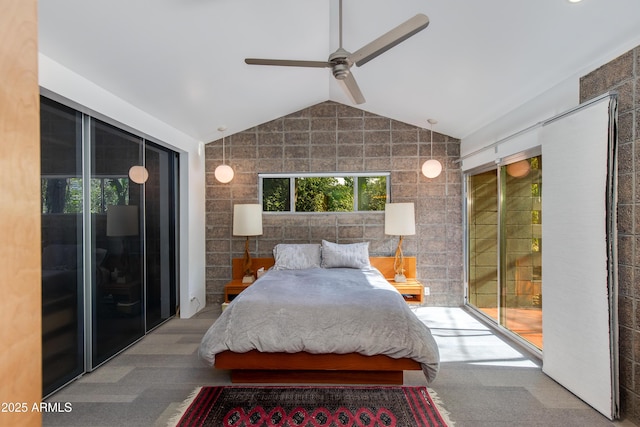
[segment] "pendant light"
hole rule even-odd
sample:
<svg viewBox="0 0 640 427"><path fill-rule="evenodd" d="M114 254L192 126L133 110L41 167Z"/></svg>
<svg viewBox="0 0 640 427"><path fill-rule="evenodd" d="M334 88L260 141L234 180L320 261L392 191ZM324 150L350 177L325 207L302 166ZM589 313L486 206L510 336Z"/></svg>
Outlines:
<svg viewBox="0 0 640 427"><path fill-rule="evenodd" d="M146 141L144 137L142 140L140 157L142 160L142 165L135 165L130 168L129 172L129 176L132 181L138 184L144 184L147 180L149 176L148 171L145 166L145 151Z"/></svg>
<svg viewBox="0 0 640 427"><path fill-rule="evenodd" d="M433 158L433 125L437 123L437 120L433 119L428 119L428 121L431 126L431 158L423 163L422 168L422 173L428 178L435 178L441 174L442 168L442 164L437 160Z"/></svg>
<svg viewBox="0 0 640 427"><path fill-rule="evenodd" d="M508 175L517 178L522 178L527 176L530 172L531 166L528 160L521 160L510 164L506 166L506 171Z"/></svg>
<svg viewBox="0 0 640 427"><path fill-rule="evenodd" d="M222 165L217 166L214 172L214 175L217 180L222 183L227 183L231 181L234 177L234 173L233 169L229 166L225 164L225 141L224 132L227 128L224 126L220 126L217 130L223 133L222 142L222 153L223 161Z"/></svg>

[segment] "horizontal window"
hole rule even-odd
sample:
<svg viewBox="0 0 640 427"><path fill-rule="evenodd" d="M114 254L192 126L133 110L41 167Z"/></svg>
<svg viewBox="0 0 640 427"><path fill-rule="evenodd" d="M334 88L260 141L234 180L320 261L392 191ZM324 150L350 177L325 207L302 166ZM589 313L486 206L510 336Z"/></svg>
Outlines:
<svg viewBox="0 0 640 427"><path fill-rule="evenodd" d="M355 173L333 174L259 174L260 199L264 212L345 212L368 211L383 211L389 195L389 172L383 173Z"/></svg>

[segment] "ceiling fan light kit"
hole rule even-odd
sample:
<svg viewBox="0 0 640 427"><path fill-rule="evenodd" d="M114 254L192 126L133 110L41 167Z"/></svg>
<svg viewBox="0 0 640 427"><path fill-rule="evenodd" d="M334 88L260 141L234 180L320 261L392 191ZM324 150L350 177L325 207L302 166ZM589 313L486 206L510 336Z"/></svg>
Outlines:
<svg viewBox="0 0 640 427"><path fill-rule="evenodd" d="M328 61L316 61L246 58L245 63L251 65L289 66L298 67L331 68L334 76L342 86L347 95L357 104L362 104L366 101L350 69L354 64L359 67L365 64L400 43L424 29L429 25L429 18L423 14L418 14L364 46L352 54L342 47L342 0L339 1L339 48L329 56Z"/></svg>

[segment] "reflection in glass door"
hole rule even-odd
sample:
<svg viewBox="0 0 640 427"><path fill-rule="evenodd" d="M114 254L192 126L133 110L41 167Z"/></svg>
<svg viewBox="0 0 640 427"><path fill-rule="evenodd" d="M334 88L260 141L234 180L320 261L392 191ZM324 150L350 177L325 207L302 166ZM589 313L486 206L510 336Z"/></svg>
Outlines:
<svg viewBox="0 0 640 427"><path fill-rule="evenodd" d="M498 321L498 183L497 170L492 170L468 177L468 245L469 249L468 270L468 295L469 303L482 311L494 320Z"/></svg>
<svg viewBox="0 0 640 427"><path fill-rule="evenodd" d="M91 281L92 305L91 366L95 367L144 335L143 300L143 238L141 221L144 205L142 185L134 183L128 176L130 166L140 164L140 139L130 134L93 118L91 122L91 215L93 251L105 254L104 260L95 268L96 274Z"/></svg>
<svg viewBox="0 0 640 427"><path fill-rule="evenodd" d="M542 335L541 274L542 270L541 257L541 230L542 218L541 195L541 156L515 162L500 169L503 184L502 219L501 248L504 252L501 256L504 266L501 270L503 277L501 281L501 324L538 348L542 350Z"/></svg>
<svg viewBox="0 0 640 427"><path fill-rule="evenodd" d="M177 153L57 102L41 96L42 291L43 396L47 396L80 375L97 367L176 313L177 289L177 214L178 208ZM145 184L137 184L129 176L130 167L143 164L148 168L149 177Z"/></svg>
<svg viewBox="0 0 640 427"><path fill-rule="evenodd" d="M542 245L541 237L542 209L541 205L542 187L541 177L542 157L538 156L512 163L497 169L469 176L467 181L468 195L467 227L468 231L468 302L502 326L515 333L538 349L542 349L541 261Z"/></svg>
<svg viewBox="0 0 640 427"><path fill-rule="evenodd" d="M82 156L82 118L80 113L43 97L41 105L41 188L42 208L41 227L42 249L42 333L43 395L47 395L84 372L83 278L84 274L83 255Z"/></svg>
<svg viewBox="0 0 640 427"><path fill-rule="evenodd" d="M177 278L175 254L177 253L176 242L176 194L177 190L176 185L175 154L153 144L146 143L144 160L150 176L145 185L145 245L144 250L146 262L145 266L146 300L146 331L150 330L175 314L177 296L176 287Z"/></svg>

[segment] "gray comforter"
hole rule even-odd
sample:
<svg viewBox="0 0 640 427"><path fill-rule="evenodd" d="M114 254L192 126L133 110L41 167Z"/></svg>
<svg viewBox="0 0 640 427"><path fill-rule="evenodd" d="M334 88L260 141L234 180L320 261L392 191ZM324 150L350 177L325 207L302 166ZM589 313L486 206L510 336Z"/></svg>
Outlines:
<svg viewBox="0 0 640 427"><path fill-rule="evenodd" d="M420 362L428 383L435 378L439 365L439 354L437 346L427 326L419 320L398 292L376 269L322 268L313 268L301 270L270 270L233 300L204 336L199 347L200 357L213 367L216 354L226 350L242 353L255 349L264 352L350 353L355 352L365 355L384 354L394 358L410 358Z"/></svg>

